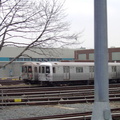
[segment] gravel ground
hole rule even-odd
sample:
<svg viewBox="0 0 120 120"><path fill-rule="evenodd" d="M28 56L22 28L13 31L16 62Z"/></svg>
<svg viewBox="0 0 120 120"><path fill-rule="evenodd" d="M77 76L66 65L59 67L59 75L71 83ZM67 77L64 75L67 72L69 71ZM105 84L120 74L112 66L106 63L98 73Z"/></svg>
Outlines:
<svg viewBox="0 0 120 120"><path fill-rule="evenodd" d="M51 105L35 106L6 106L0 107L0 120L4 120L15 119L20 118L35 117L43 116L56 115L65 114L81 112L92 111L93 107L93 104L89 103L85 104L81 103L82 104L65 104ZM116 107L120 108L120 102L111 102L110 104L110 108L118 108Z"/></svg>
<svg viewBox="0 0 120 120"><path fill-rule="evenodd" d="M88 104L90 103L86 104L69 104L57 105L49 106L51 105L41 106L21 106L3 107L0 108L0 120L6 120L20 118L34 117L43 116L55 115L64 114L73 113L80 112L91 111L92 109L92 104Z"/></svg>

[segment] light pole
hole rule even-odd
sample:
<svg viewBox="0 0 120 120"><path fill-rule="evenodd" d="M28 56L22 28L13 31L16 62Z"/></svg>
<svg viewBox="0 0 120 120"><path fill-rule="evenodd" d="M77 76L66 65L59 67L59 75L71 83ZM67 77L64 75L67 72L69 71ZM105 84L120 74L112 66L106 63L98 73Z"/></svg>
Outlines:
<svg viewBox="0 0 120 120"><path fill-rule="evenodd" d="M94 28L95 50L95 90L94 95L95 93L95 99L93 107L92 117L91 120L112 120L111 113L109 105L109 92L108 85L109 87L108 74L108 54L107 37L107 0L94 0Z"/></svg>

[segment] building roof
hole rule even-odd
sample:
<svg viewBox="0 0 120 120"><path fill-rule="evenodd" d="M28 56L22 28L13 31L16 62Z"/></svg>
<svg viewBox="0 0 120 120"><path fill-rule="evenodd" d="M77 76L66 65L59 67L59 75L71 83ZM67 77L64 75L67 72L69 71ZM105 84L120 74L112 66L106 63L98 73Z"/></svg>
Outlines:
<svg viewBox="0 0 120 120"><path fill-rule="evenodd" d="M22 58L22 57L26 58L24 57L28 58L28 56L34 58L49 58L47 57L52 58L74 58L74 49L54 48L31 48L31 49L26 51L24 54L25 55L20 57ZM19 48L15 47L3 47L2 51L0 53L0 57L15 57L19 54L24 50L24 47Z"/></svg>

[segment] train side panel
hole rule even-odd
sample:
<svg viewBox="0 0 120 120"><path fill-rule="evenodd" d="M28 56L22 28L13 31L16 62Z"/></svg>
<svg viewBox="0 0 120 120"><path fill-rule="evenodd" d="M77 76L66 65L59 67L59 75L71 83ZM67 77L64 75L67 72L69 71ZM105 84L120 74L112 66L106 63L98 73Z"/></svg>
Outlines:
<svg viewBox="0 0 120 120"><path fill-rule="evenodd" d="M117 66L117 78L120 79L120 66Z"/></svg>
<svg viewBox="0 0 120 120"><path fill-rule="evenodd" d="M63 81L64 80L63 67L64 66L53 66L53 81Z"/></svg>
<svg viewBox="0 0 120 120"><path fill-rule="evenodd" d="M117 76L116 66L109 66L108 69L108 73L109 79L115 79Z"/></svg>
<svg viewBox="0 0 120 120"><path fill-rule="evenodd" d="M93 80L94 78L94 71L89 72L89 66L74 66L68 65L70 66L59 66L53 67L55 70L55 74L53 71L53 81L71 81L86 80Z"/></svg>
<svg viewBox="0 0 120 120"><path fill-rule="evenodd" d="M70 79L71 81L78 80L76 81L81 80L81 81L84 80L88 80L89 78L88 67L86 66L73 66L75 67L72 66L70 70Z"/></svg>
<svg viewBox="0 0 120 120"><path fill-rule="evenodd" d="M108 70L109 74L108 73L109 78L109 82L112 83L116 83L120 81L120 64L118 63L111 63L113 64L109 64Z"/></svg>

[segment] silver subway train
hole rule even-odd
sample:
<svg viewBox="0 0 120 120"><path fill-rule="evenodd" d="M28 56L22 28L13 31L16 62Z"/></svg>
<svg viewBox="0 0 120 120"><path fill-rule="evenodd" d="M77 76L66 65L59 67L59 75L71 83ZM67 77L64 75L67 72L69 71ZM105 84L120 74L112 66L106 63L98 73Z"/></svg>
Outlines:
<svg viewBox="0 0 120 120"><path fill-rule="evenodd" d="M38 72L39 70L40 62L27 62L23 64L22 67L22 74L21 78L22 76L22 81L23 79L25 83L31 83L31 84L36 82L37 84L38 80Z"/></svg>
<svg viewBox="0 0 120 120"><path fill-rule="evenodd" d="M36 63L31 62L23 64L22 69L22 78L25 82L34 83L38 83L42 85L43 84L53 85L70 84L90 84L94 82L94 63L92 62L42 62ZM108 63L108 67L109 77L110 82L120 82L120 63Z"/></svg>

